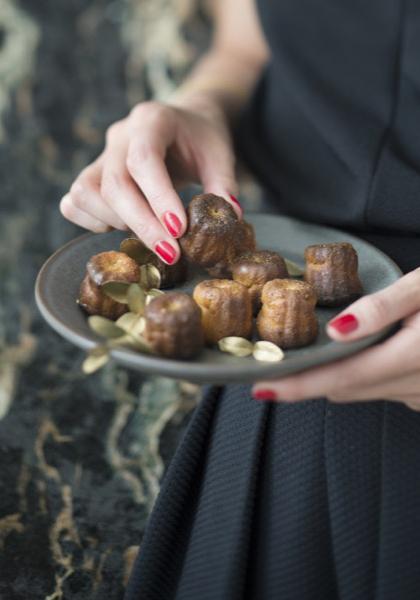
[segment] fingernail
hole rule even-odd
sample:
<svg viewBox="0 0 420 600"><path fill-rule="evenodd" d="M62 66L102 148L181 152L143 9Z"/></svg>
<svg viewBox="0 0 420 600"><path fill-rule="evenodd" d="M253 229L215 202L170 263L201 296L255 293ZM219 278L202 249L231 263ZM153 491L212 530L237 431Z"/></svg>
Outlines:
<svg viewBox="0 0 420 600"><path fill-rule="evenodd" d="M173 264L177 253L175 249L169 242L165 241L159 241L155 246L155 250L158 255L168 264Z"/></svg>
<svg viewBox="0 0 420 600"><path fill-rule="evenodd" d="M231 194L230 193L230 198L237 206L240 210L242 212L243 210L241 205L237 198Z"/></svg>
<svg viewBox="0 0 420 600"><path fill-rule="evenodd" d="M351 332L357 329L359 325L358 319L352 314L347 314L339 317L330 322L329 326L334 328L341 334L346 334Z"/></svg>
<svg viewBox="0 0 420 600"><path fill-rule="evenodd" d="M267 389L259 389L253 391L253 397L255 400L264 401L273 401L277 399L277 395L276 394L273 390Z"/></svg>
<svg viewBox="0 0 420 600"><path fill-rule="evenodd" d="M176 238L181 234L182 224L180 220L177 215L168 211L163 215L163 220L168 231L172 236Z"/></svg>

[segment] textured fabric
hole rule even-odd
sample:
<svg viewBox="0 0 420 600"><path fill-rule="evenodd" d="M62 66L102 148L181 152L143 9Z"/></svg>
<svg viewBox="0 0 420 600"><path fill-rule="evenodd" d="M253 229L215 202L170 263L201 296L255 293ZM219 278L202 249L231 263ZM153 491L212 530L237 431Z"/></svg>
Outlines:
<svg viewBox="0 0 420 600"><path fill-rule="evenodd" d="M416 0L283 0L278 2L258 0L262 25L271 50L272 58L250 102L239 121L236 133L237 149L261 183L276 210L302 219L380 235L385 233L406 249L400 258L404 269L420 266L420 138L417 125L420 121L420 2Z"/></svg>
<svg viewBox="0 0 420 600"><path fill-rule="evenodd" d="M147 528L126 594L128 600L418 600L420 587L420 460L420 415L400 405L385 402L340 406L317 400L294 405L282 405L254 402L246 386L231 386L222 390L212 387L198 406L168 471Z"/></svg>
<svg viewBox="0 0 420 600"><path fill-rule="evenodd" d="M197 408L168 471L149 523L126 595L126 600L419 600L420 594L420 415L397 403L379 402L340 406L327 404L323 399L291 405L254 402L246 385L210 389ZM258 0L262 21L273 57L237 129L238 147L260 180L275 209L312 221L337 225L355 232L391 254L405 271L420 265L420 68L420 2L416 0L281 0Z"/></svg>

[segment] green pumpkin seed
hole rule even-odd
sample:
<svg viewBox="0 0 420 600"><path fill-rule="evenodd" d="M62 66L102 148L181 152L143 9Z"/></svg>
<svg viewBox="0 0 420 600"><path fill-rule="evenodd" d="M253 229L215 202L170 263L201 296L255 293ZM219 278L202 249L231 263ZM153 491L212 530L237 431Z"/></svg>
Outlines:
<svg viewBox="0 0 420 600"><path fill-rule="evenodd" d="M109 342L108 344L110 348L115 348L126 347L138 351L145 353L150 353L151 351L150 347L144 338L140 335L127 334L121 338L116 339Z"/></svg>
<svg viewBox="0 0 420 600"><path fill-rule="evenodd" d="M299 265L295 262L286 258L285 261L289 275L292 277L302 277L304 273L304 269Z"/></svg>
<svg viewBox="0 0 420 600"><path fill-rule="evenodd" d="M256 360L264 362L280 362L284 357L284 352L278 346L273 343L266 341L259 341L254 344L253 355Z"/></svg>
<svg viewBox="0 0 420 600"><path fill-rule="evenodd" d="M82 365L82 369L85 374L91 374L103 367L109 360L110 358L109 352L107 346L97 346L89 351L87 356Z"/></svg>
<svg viewBox="0 0 420 600"><path fill-rule="evenodd" d="M245 357L251 355L253 351L253 344L248 340L244 338L235 336L228 336L218 341L218 346L221 351L226 352L238 357Z"/></svg>
<svg viewBox="0 0 420 600"><path fill-rule="evenodd" d="M101 290L109 297L118 302L125 304L127 304L127 294L130 284L122 282L111 281L106 283L101 286Z"/></svg>
<svg viewBox="0 0 420 600"><path fill-rule="evenodd" d="M149 290L153 288L159 288L161 283L161 276L159 270L155 266L151 264L147 264L140 267L140 280L139 282L141 287L146 290Z"/></svg>
<svg viewBox="0 0 420 600"><path fill-rule="evenodd" d="M136 314L132 312L128 312L124 314L115 322L117 326L124 330L124 332L128 333L132 330L139 318L140 317Z"/></svg>
<svg viewBox="0 0 420 600"><path fill-rule="evenodd" d="M111 320L101 316L96 315L88 317L88 323L93 332L103 337L108 338L117 338L124 335L124 330Z"/></svg>
<svg viewBox="0 0 420 600"><path fill-rule="evenodd" d="M147 291L146 304L147 305L155 298L159 296L164 295L165 291L164 293L163 291L158 289L153 288Z"/></svg>
<svg viewBox="0 0 420 600"><path fill-rule="evenodd" d="M121 242L120 247L120 251L126 254L134 260L140 265L144 265L151 259L152 253L139 239L135 238L127 238Z"/></svg>
<svg viewBox="0 0 420 600"><path fill-rule="evenodd" d="M130 332L131 335L136 336L142 335L144 331L146 326L146 319L143 317L137 317L137 319L132 328Z"/></svg>
<svg viewBox="0 0 420 600"><path fill-rule="evenodd" d="M131 284L128 289L127 296L127 300L130 311L137 314L143 314L146 303L146 294L144 290L137 284Z"/></svg>

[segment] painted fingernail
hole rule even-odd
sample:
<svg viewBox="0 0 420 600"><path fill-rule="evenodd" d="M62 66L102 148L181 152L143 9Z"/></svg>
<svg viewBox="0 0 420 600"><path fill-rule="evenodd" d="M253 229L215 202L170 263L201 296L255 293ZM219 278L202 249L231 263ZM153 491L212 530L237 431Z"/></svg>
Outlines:
<svg viewBox="0 0 420 600"><path fill-rule="evenodd" d="M157 254L161 257L163 261L170 265L173 264L177 254L175 249L169 242L165 241L159 241L155 246L155 250Z"/></svg>
<svg viewBox="0 0 420 600"><path fill-rule="evenodd" d="M237 206L241 211L242 212L243 210L241 205L237 198L234 195L230 194L230 198Z"/></svg>
<svg viewBox="0 0 420 600"><path fill-rule="evenodd" d="M182 228L182 224L180 220L177 215L168 211L163 215L163 220L168 231L172 236L176 238L180 235Z"/></svg>
<svg viewBox="0 0 420 600"><path fill-rule="evenodd" d="M277 395L276 394L273 390L267 389L259 389L253 391L253 397L255 400L264 401L273 401L277 399Z"/></svg>
<svg viewBox="0 0 420 600"><path fill-rule="evenodd" d="M329 323L329 326L335 329L341 334L346 334L351 332L357 329L359 325L358 319L352 314L345 314L335 319Z"/></svg>

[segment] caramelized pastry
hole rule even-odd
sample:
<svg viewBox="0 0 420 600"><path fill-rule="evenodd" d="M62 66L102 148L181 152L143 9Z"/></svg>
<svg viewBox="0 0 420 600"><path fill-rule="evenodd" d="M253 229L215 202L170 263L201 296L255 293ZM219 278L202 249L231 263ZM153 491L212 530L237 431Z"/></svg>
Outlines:
<svg viewBox="0 0 420 600"><path fill-rule="evenodd" d="M161 283L160 287L163 289L173 287L186 281L188 273L188 263L182 255L175 265L168 265L159 259L159 257L144 245L137 237L127 238L121 242L120 250L136 261L139 266L146 264L152 264L158 269L161 277Z"/></svg>
<svg viewBox="0 0 420 600"><path fill-rule="evenodd" d="M79 293L78 304L90 315L99 315L112 320L115 320L128 311L127 305L116 301L104 294L100 288L90 278L87 273L81 284Z"/></svg>
<svg viewBox="0 0 420 600"><path fill-rule="evenodd" d="M232 264L232 274L233 280L237 281L248 288L251 299L253 305L254 313L259 309L261 301L261 295L262 289L265 283L271 280L279 278L288 278L287 266L284 260L278 253L265 250L262 251L248 252L238 257Z"/></svg>
<svg viewBox="0 0 420 600"><path fill-rule="evenodd" d="M305 249L305 255L306 265L304 279L314 287L318 300L318 306L337 306L348 303L360 296L363 290L358 274L358 258L357 253L351 244L346 242L311 245Z"/></svg>
<svg viewBox="0 0 420 600"><path fill-rule="evenodd" d="M204 342L203 328L201 321L201 312L194 300L187 294L179 292L170 292L156 297L146 306L145 313L146 324L145 331L145 336L152 349L161 357L184 359L194 358L202 349Z"/></svg>
<svg viewBox="0 0 420 600"><path fill-rule="evenodd" d="M257 329L261 339L272 342L284 349L304 346L313 342L317 335L318 325L315 312L316 298L315 291L309 283L290 279L275 279L264 284L261 297L262 307L257 318Z"/></svg>
<svg viewBox="0 0 420 600"><path fill-rule="evenodd" d="M136 283L139 281L140 273L139 267L135 261L124 253L113 251L108 251L97 254L91 257L87 264L87 272L93 283L99 286L111 281L115 282Z"/></svg>
<svg viewBox="0 0 420 600"><path fill-rule="evenodd" d="M211 194L202 194L194 197L188 206L188 228L185 234L180 240L181 247L186 258L192 263L206 268L212 276L221 277L229 274L231 262L240 254L249 250L255 250L255 235L252 225L238 218L232 206L221 197Z"/></svg>
<svg viewBox="0 0 420 600"><path fill-rule="evenodd" d="M220 279L202 281L195 287L193 297L201 309L205 340L210 344L217 343L221 338L229 336L250 337L252 329L252 304L247 288L235 281Z"/></svg>

